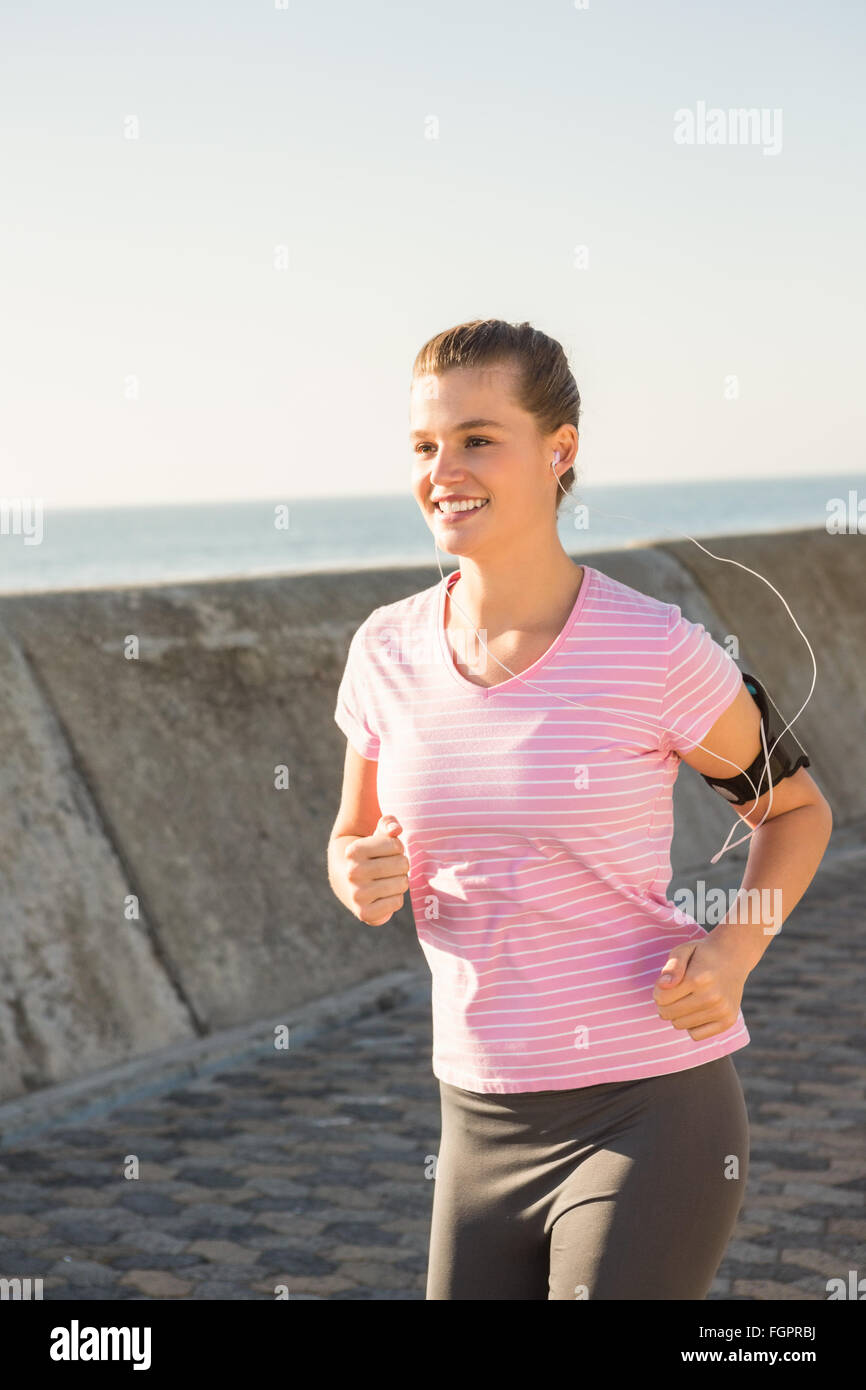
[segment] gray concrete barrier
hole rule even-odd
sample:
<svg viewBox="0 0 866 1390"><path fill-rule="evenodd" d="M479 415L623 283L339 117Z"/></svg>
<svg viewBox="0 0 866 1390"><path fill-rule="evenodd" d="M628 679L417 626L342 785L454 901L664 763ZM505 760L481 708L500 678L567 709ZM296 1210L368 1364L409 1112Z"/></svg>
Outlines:
<svg viewBox="0 0 866 1390"><path fill-rule="evenodd" d="M351 634L372 609L437 582L438 570L434 567L320 573L230 582L0 596L0 664L4 695L0 717L0 971L1 1099L8 1099L307 1003L394 970L424 964L408 907L381 929L364 928L330 893L325 848L338 805L345 741L331 716ZM752 566L782 590L816 652L820 674L812 702L796 727L839 825L866 818L866 761L861 734L866 698L863 538L808 531L712 538L708 548ZM737 635L740 665L765 679L786 718L804 701L812 678L808 653L780 602L762 582L683 543L584 555L585 560L633 587L679 605L720 640ZM728 833L733 813L684 767L676 784L675 884L701 873ZM742 849L724 859L731 884L739 881L745 856Z"/></svg>

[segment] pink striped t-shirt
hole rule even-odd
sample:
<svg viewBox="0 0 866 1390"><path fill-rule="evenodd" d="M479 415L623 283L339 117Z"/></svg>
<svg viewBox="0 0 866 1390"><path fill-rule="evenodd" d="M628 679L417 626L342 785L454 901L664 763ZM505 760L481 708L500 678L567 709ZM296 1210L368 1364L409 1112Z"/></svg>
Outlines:
<svg viewBox="0 0 866 1390"><path fill-rule="evenodd" d="M704 928L665 897L671 879L672 793L682 753L693 749L732 702L743 681L737 665L701 624L686 620L680 610L587 566L572 613L548 651L519 676L489 687L478 686L459 673L444 628L445 585L459 580L459 569L422 592L375 609L353 634L333 717L361 756L376 761L380 809L398 818L410 867L409 890L420 945L432 971L434 1076L468 1091L501 1093L565 1089L676 1072L728 1055L751 1041L741 1011L731 1029L699 1042L659 1017L651 994L672 945L708 936Z"/></svg>

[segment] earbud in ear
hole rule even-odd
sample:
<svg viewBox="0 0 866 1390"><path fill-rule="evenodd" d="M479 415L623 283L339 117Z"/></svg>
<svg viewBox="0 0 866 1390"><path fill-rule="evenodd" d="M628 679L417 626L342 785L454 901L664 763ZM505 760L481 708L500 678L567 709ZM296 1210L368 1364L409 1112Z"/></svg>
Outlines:
<svg viewBox="0 0 866 1390"><path fill-rule="evenodd" d="M560 460L560 452L555 450L553 459L551 462L551 467L555 467L555 466Z"/></svg>

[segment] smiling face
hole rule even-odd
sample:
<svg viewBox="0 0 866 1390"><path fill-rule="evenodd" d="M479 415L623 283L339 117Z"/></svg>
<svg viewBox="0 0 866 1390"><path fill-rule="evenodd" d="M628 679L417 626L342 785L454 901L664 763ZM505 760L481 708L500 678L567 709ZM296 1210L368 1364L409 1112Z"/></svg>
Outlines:
<svg viewBox="0 0 866 1390"><path fill-rule="evenodd" d="M550 464L553 451L539 431L535 417L521 408L516 399L517 370L509 364L494 367L450 369L440 375L417 377L412 384L410 408L410 447L412 454L412 490L439 547L447 553L474 556L494 546L497 552L519 536L522 545L535 526L546 533L555 527L552 490L557 487ZM451 498L455 509L436 507L437 500Z"/></svg>

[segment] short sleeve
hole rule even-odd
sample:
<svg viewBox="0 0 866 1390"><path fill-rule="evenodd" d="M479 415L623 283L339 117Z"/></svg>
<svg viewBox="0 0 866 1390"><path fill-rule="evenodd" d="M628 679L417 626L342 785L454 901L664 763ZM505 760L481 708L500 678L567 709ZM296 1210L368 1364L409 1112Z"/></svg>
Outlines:
<svg viewBox="0 0 866 1390"><path fill-rule="evenodd" d="M672 752L682 755L693 750L736 697L742 685L742 674L733 659L710 635L704 625L684 618L678 605L672 605L667 635L667 659L665 685L660 714L660 748L665 757Z"/></svg>
<svg viewBox="0 0 866 1390"><path fill-rule="evenodd" d="M368 760L378 760L380 744L379 736L372 721L372 704L367 647L370 617L361 624L352 637L342 678L338 690L334 718L336 723L359 754Z"/></svg>

